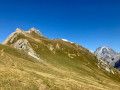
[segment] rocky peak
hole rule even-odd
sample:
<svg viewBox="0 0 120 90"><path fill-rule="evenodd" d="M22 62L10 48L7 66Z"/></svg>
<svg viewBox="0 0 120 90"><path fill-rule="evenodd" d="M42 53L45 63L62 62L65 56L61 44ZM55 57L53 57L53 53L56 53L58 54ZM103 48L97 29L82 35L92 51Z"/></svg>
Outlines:
<svg viewBox="0 0 120 90"><path fill-rule="evenodd" d="M18 33L22 33L24 31L22 29L18 28L17 27L15 32Z"/></svg>
<svg viewBox="0 0 120 90"><path fill-rule="evenodd" d="M104 47L101 47L97 48L95 52L94 53L98 58L104 60L105 62L110 64L112 61L113 56L114 56L118 53L114 51L114 50L107 46Z"/></svg>
<svg viewBox="0 0 120 90"><path fill-rule="evenodd" d="M107 46L103 47L101 47L97 48L95 52L94 53L96 56L101 57L107 56L111 56L111 57L117 54L118 53L114 51L114 50Z"/></svg>
<svg viewBox="0 0 120 90"><path fill-rule="evenodd" d="M28 37L30 35L34 32L36 34L40 36L42 36L42 35L39 30L37 30L34 28L32 28L27 31L25 31L19 28L16 28L15 32L14 32L8 37L7 38L2 44L7 44L12 43L16 38L17 40L17 36L20 34L22 34Z"/></svg>
<svg viewBox="0 0 120 90"><path fill-rule="evenodd" d="M37 30L33 27L34 28L28 29L31 31L35 31Z"/></svg>
<svg viewBox="0 0 120 90"><path fill-rule="evenodd" d="M98 58L99 59L101 59L105 62L111 65L112 66L113 66L118 69L119 68L120 70L120 62L119 64L120 60L120 54L116 52L112 49L109 47L99 47L99 49L98 47L94 53Z"/></svg>
<svg viewBox="0 0 120 90"><path fill-rule="evenodd" d="M34 32L35 33L38 35L42 36L42 35L39 30L34 29L36 28L32 28L30 29L26 32L30 33Z"/></svg>
<svg viewBox="0 0 120 90"><path fill-rule="evenodd" d="M15 33L20 34L21 33L26 34L30 34L34 32L36 34L42 36L42 35L39 30L37 30L34 28L32 28L27 31L25 31L19 28L18 27L15 31Z"/></svg>

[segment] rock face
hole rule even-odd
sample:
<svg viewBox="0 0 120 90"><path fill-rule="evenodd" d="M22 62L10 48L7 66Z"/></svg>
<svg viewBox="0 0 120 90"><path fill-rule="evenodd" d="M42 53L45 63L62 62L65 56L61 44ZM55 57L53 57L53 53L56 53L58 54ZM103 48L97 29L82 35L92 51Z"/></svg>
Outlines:
<svg viewBox="0 0 120 90"><path fill-rule="evenodd" d="M21 50L25 50L25 52L29 53L27 54L38 60L40 60L39 55L36 54L36 53L32 48L29 42L27 41L29 40L24 39L20 39L12 45L14 47Z"/></svg>
<svg viewBox="0 0 120 90"><path fill-rule="evenodd" d="M18 49L27 49L29 43L28 42L26 39L21 39L19 40L13 44L14 47Z"/></svg>
<svg viewBox="0 0 120 90"><path fill-rule="evenodd" d="M119 54L109 47L99 47L99 49L98 47L94 53L94 55L98 57L98 59L100 59L104 61L112 66L116 67L116 64L120 59L120 54ZM117 67L118 66L120 67L120 63L119 65L117 63Z"/></svg>

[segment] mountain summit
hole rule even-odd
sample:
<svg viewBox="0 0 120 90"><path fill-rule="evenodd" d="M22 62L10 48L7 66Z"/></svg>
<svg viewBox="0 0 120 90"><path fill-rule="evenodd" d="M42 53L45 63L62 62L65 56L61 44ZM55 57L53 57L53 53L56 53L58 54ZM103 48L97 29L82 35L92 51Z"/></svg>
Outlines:
<svg viewBox="0 0 120 90"><path fill-rule="evenodd" d="M119 62L120 58L120 54L115 51L111 48L106 46L107 47L101 47L97 48L95 52L94 51L94 55L98 57L98 59L101 59L112 66L116 67L116 64L118 68L119 67L120 69L120 63L119 66L117 62Z"/></svg>
<svg viewBox="0 0 120 90"><path fill-rule="evenodd" d="M32 28L30 29L26 32L33 33L37 34L41 36L42 36L42 35L39 30L34 29L36 28Z"/></svg>
<svg viewBox="0 0 120 90"><path fill-rule="evenodd" d="M112 61L112 57L118 53L116 52L112 49L111 48L106 46L107 47L101 47L97 48L95 52L94 53L99 59L103 59L105 62L110 63Z"/></svg>
<svg viewBox="0 0 120 90"><path fill-rule="evenodd" d="M16 38L17 40L17 36L20 35L28 36L35 35L35 34L41 36L42 36L42 35L39 30L37 30L34 28L32 28L27 31L25 31L19 28L18 28L14 31L16 32L14 32L1 44L5 44L12 43Z"/></svg>

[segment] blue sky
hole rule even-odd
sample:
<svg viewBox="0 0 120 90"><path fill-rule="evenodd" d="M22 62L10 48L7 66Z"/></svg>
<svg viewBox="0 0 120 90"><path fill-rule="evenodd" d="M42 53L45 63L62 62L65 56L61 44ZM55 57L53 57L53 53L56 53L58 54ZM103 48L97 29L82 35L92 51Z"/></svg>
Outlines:
<svg viewBox="0 0 120 90"><path fill-rule="evenodd" d="M119 52L120 52L120 4L120 0L0 0L0 43L2 43L6 37L10 34L15 31L16 28L20 28L24 30L27 30L33 27L40 30L40 31L44 36L49 38L52 39L56 38L67 39L70 41L78 43L83 46L91 50L95 50L97 47L104 46L108 46Z"/></svg>

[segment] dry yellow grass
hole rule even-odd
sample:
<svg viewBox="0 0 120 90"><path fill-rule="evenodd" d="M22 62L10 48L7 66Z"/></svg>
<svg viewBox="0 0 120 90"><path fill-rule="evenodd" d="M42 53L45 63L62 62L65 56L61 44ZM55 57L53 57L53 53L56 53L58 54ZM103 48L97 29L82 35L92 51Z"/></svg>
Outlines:
<svg viewBox="0 0 120 90"><path fill-rule="evenodd" d="M27 90L25 89L33 90L37 89L42 90L56 89L63 90L114 90L119 90L120 87L118 82L115 82L110 79L108 79L104 77L100 76L96 76L96 77L100 77L98 78L102 80L98 80L92 76L86 76L83 74L75 72L64 67L59 68L55 67L50 64L46 63L43 63L43 62L40 64L25 60L21 58L15 57L17 56L12 56L9 54L5 53L4 56L0 56L0 87L4 90L5 88L10 89L18 89ZM51 70L50 72L48 71Z"/></svg>

